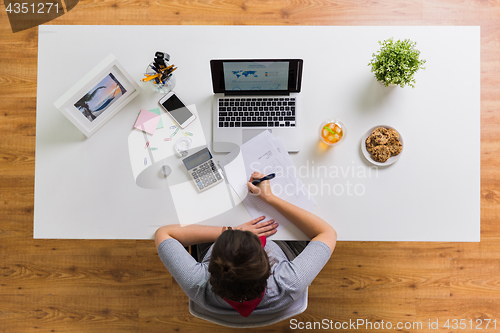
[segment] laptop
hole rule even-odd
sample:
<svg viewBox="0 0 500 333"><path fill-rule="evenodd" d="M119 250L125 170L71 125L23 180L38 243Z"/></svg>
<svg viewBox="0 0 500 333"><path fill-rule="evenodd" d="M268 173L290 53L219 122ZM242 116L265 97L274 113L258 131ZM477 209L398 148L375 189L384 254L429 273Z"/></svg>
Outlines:
<svg viewBox="0 0 500 333"><path fill-rule="evenodd" d="M301 123L298 101L298 95L301 89L301 83L303 63L302 59L233 59L229 60L210 60L212 81L214 94L213 101L213 151L218 152L229 152L262 132L267 130L275 136L284 138L288 152L299 152L301 144L301 135L300 131Z"/></svg>

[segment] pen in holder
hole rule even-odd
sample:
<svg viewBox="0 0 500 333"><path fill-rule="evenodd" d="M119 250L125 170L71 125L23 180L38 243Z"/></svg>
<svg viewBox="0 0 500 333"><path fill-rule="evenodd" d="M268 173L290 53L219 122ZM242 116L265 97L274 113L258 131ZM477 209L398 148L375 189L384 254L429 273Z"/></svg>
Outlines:
<svg viewBox="0 0 500 333"><path fill-rule="evenodd" d="M168 74L166 73L163 75L160 70L155 67L155 63L153 62L148 65L145 73L147 77L155 77L147 81L155 92L165 94L173 90L175 86L176 82L175 77L171 70ZM172 65L167 64L166 62L167 68Z"/></svg>

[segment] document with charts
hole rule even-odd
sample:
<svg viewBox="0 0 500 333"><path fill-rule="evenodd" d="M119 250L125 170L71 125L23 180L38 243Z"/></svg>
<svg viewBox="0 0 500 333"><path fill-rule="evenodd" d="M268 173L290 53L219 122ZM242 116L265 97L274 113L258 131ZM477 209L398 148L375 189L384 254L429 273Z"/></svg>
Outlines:
<svg viewBox="0 0 500 333"><path fill-rule="evenodd" d="M238 154L236 158L224 166L224 171L229 182L244 204L253 219L265 215L267 220L272 218L282 226L286 225L291 222L275 209L256 196L249 193L248 189L246 185L251 175L255 170L265 174L275 173L276 177L270 181L272 191L277 196L299 207L309 211L316 205L316 201L312 197L298 176L297 171L289 155L282 139L273 137L267 130L263 132L241 146Z"/></svg>

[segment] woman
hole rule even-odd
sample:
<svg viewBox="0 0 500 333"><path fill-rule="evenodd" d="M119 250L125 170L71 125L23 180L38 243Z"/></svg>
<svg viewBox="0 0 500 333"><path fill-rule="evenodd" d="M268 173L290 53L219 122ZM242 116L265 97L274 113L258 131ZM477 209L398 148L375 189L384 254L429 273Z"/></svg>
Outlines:
<svg viewBox="0 0 500 333"><path fill-rule="evenodd" d="M294 258L293 252L288 251L288 255L273 241L266 242L266 238L276 233L278 225L274 220L264 221L264 216L245 223L235 228L193 225L182 227L178 225L167 225L158 229L155 236L155 242L161 260L189 298L208 311L219 314L234 314L235 310L246 317L252 313L263 313L268 314L280 311L287 307L302 294L328 261L335 247L337 235L334 229L319 217L279 198L272 193L269 181L265 181L256 186L251 183L254 179L261 179L264 175L255 171L247 184L249 191L277 210L300 229L311 240L299 255ZM215 242L205 255L200 264L196 262L183 247L206 242Z"/></svg>

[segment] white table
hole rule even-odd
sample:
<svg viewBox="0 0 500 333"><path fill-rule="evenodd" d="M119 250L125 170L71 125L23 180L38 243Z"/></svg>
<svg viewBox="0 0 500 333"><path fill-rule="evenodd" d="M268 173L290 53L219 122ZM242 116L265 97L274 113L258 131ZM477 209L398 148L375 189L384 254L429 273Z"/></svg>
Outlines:
<svg viewBox="0 0 500 333"><path fill-rule="evenodd" d="M155 190L137 187L131 170L127 142L139 110L156 107L159 96L145 86L142 93L88 140L53 106L53 102L83 75L110 53L114 54L131 75L139 80L156 51L167 51L177 67L175 91L187 102L196 105L207 143L211 138L211 88L209 60L213 58L303 58L304 64L301 104L303 111L303 145L300 152L291 156L303 179L318 203L314 211L336 228L340 240L399 241L480 241L480 27L311 27L167 26L49 26L39 27L39 43L34 232L34 238L150 239L159 225L178 222L170 192L165 182ZM375 80L367 65L381 40L389 38L415 40L428 69L417 74L416 88L385 88ZM398 128L404 139L404 151L398 162L387 168L371 169L360 152L360 137L370 128L380 123ZM342 119L348 130L346 142L325 152L318 143L317 130L320 122L330 116ZM217 225L236 225L249 219L245 209L240 206L217 214L202 223ZM303 238L293 225L278 231L277 239Z"/></svg>

